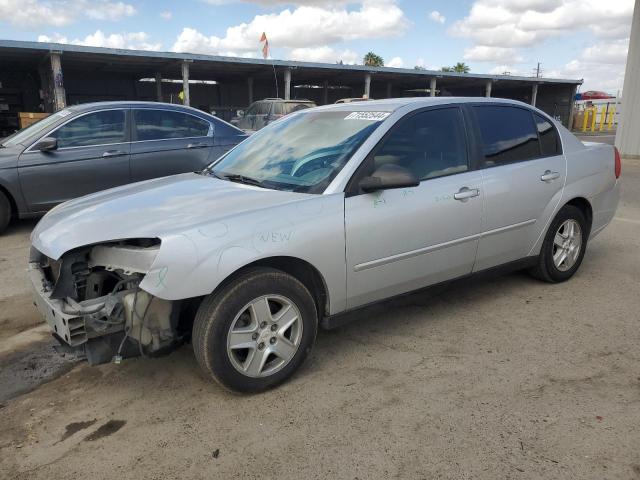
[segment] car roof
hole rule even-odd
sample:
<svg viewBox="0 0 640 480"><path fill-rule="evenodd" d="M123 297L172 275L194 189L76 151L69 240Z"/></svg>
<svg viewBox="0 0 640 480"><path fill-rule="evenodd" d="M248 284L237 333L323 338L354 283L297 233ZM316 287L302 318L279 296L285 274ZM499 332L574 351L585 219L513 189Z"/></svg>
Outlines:
<svg viewBox="0 0 640 480"><path fill-rule="evenodd" d="M471 103L502 103L528 107L532 107L527 104L519 101L507 99L488 97L411 97L407 98L396 98L377 100L370 100L362 102L353 102L327 105L315 108L315 110L362 111L375 111L392 112L400 108L410 105L417 108L437 105Z"/></svg>
<svg viewBox="0 0 640 480"><path fill-rule="evenodd" d="M141 108L158 108L182 111L188 111L202 115L211 116L210 114L201 110L188 106L163 102L141 101L105 101L101 102L93 102L74 105L68 107L68 109L74 112L83 112L96 109L109 108L132 108L136 107Z"/></svg>

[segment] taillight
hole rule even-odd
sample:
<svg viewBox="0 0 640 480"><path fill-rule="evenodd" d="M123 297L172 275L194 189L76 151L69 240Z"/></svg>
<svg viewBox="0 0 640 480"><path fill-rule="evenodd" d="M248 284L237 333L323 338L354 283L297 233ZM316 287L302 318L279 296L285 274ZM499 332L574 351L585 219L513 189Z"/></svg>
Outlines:
<svg viewBox="0 0 640 480"><path fill-rule="evenodd" d="M617 180L620 177L621 173L621 159L620 154L617 148L614 145L615 159L615 176Z"/></svg>

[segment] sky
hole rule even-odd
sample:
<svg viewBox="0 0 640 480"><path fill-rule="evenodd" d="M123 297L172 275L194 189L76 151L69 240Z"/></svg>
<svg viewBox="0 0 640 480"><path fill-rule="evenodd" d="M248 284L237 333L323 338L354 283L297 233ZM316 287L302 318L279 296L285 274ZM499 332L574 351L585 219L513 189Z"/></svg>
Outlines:
<svg viewBox="0 0 640 480"><path fill-rule="evenodd" d="M539 61L543 77L584 79L582 90L603 90L614 94L622 88L634 0L207 0L184 0L177 2L162 0L0 0L0 39L70 43L83 45L252 57L262 57L260 37L264 31L270 41L270 58L325 62L361 63L364 55L370 50L383 57L387 67L438 69L464 61L472 72L532 76Z"/></svg>

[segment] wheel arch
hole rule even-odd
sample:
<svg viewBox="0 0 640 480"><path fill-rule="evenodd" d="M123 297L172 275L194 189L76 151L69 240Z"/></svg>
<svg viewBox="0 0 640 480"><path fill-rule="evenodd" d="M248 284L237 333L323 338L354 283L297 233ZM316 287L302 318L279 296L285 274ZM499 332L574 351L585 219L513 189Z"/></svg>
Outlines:
<svg viewBox="0 0 640 480"><path fill-rule="evenodd" d="M582 197L574 197L574 198L566 202L565 205L571 205L581 210L584 215L588 223L589 232L591 229L593 218L593 209L591 204L586 198Z"/></svg>
<svg viewBox="0 0 640 480"><path fill-rule="evenodd" d="M319 322L329 311L330 299L326 281L318 269L313 265L307 261L294 256L272 256L259 259L240 267L230 274L218 285L214 291L218 290L226 285L248 269L256 267L262 267L273 268L282 271L291 275L301 282L309 291L314 299L316 306Z"/></svg>

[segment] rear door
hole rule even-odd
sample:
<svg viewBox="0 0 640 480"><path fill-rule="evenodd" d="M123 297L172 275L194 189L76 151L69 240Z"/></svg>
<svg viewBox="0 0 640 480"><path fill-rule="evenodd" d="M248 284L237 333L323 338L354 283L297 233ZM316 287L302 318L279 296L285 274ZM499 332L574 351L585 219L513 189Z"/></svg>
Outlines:
<svg viewBox="0 0 640 480"><path fill-rule="evenodd" d="M201 170L208 164L213 145L213 124L209 121L196 115L176 110L148 108L132 109L132 119L131 176L133 181L137 181L176 174Z"/></svg>
<svg viewBox="0 0 640 480"><path fill-rule="evenodd" d="M345 218L347 273L347 307L351 308L471 273L475 257L481 225L482 209L481 174L473 169L466 133L466 123L461 109L456 106L433 109L411 114L401 120L385 137L355 174L345 200ZM421 181L418 187L365 193L353 188L361 178L371 174L382 165L389 163L398 165L410 170Z"/></svg>
<svg viewBox="0 0 640 480"><path fill-rule="evenodd" d="M548 119L525 107L493 104L471 105L480 141L485 211L482 236L479 242L475 270L480 270L517 260L527 256L538 238L545 230L560 200L566 177L566 165L557 131Z"/></svg>
<svg viewBox="0 0 640 480"><path fill-rule="evenodd" d="M129 162L130 148L128 129L128 109L106 109L82 114L71 119L43 136L56 138L59 147L55 150L46 152L34 150L32 145L20 156L18 165L20 181L25 200L31 212L43 212L64 201L87 194L125 184L130 182Z"/></svg>

